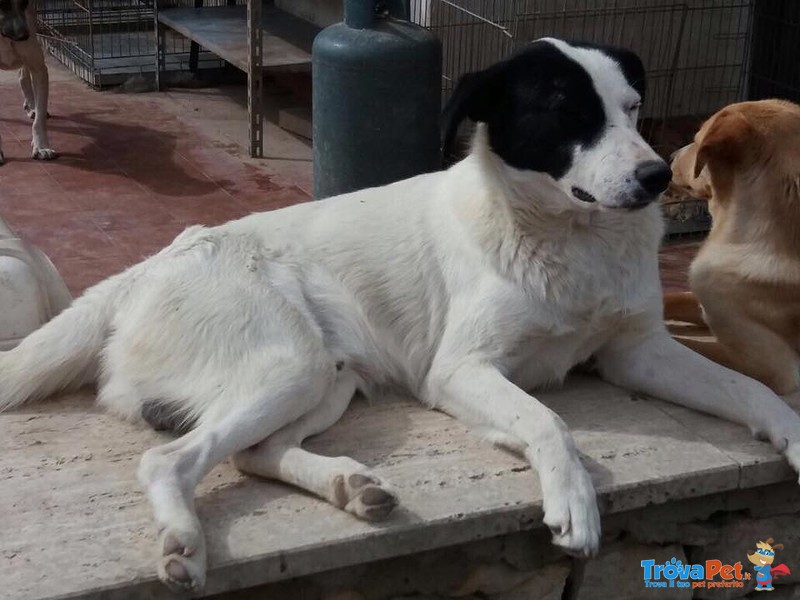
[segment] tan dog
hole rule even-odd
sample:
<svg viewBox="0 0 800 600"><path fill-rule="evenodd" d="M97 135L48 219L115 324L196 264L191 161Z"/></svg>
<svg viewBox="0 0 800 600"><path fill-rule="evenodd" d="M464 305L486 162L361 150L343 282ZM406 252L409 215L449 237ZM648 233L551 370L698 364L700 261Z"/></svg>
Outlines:
<svg viewBox="0 0 800 600"><path fill-rule="evenodd" d="M690 267L690 293L665 295L665 319L708 325L717 341L681 339L683 343L715 361L761 381L782 395L797 388L800 382L800 106L785 101L766 100L729 105L707 120L695 136L695 141L676 153L672 164L673 184L700 198L707 199L713 220L712 230Z"/></svg>
<svg viewBox="0 0 800 600"><path fill-rule="evenodd" d="M31 147L32 157L36 159L49 160L56 158L56 153L50 146L47 134L47 110L49 90L49 76L42 48L36 36L36 15L34 5L26 0L0 0L0 70L20 70L20 83L24 97L24 109L33 122ZM0 139L0 166L5 162Z"/></svg>

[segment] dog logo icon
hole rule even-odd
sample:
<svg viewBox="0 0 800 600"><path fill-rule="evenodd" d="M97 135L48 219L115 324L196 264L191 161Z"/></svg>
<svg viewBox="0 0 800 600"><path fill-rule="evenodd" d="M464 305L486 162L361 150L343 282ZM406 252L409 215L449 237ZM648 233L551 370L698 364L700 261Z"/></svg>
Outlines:
<svg viewBox="0 0 800 600"><path fill-rule="evenodd" d="M784 564L780 564L776 566L772 566L775 559L775 551L784 549L783 544L774 544L773 538L769 538L765 541L758 541L756 552L748 553L747 557L754 566L756 573L756 579L757 585L754 591L773 591L774 589L772 582L774 578L788 575L791 573L789 568Z"/></svg>

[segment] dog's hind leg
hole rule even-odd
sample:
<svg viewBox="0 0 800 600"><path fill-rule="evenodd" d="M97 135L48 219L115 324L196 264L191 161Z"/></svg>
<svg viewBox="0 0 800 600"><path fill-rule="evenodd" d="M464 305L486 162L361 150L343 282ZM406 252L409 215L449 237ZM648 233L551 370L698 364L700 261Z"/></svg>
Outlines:
<svg viewBox="0 0 800 600"><path fill-rule="evenodd" d="M56 158L56 153L50 146L47 129L49 90L49 75L42 50L40 44L29 44L25 46L23 60L30 75L34 100L34 120L33 124L32 155L33 159L50 160Z"/></svg>
<svg viewBox="0 0 800 600"><path fill-rule="evenodd" d="M19 71L19 79L20 85L24 98L23 108L29 118L34 120L35 114L35 97L30 72L27 67L22 67Z"/></svg>
<svg viewBox="0 0 800 600"><path fill-rule="evenodd" d="M301 448L300 444L306 438L326 430L336 422L345 411L356 389L356 380L352 373L345 371L340 374L332 391L314 410L276 433L266 440L235 455L234 464L243 472L284 482L293 485L325 499L335 506L353 514L361 519L373 521L385 518L397 504L396 497L389 486L362 464L348 457L330 457L318 455Z"/></svg>
<svg viewBox="0 0 800 600"><path fill-rule="evenodd" d="M240 364L231 369L231 379L224 387L232 397L209 408L197 428L176 441L147 451L142 458L139 473L140 482L147 490L159 531L160 553L157 572L162 581L174 589L194 589L202 587L205 581L206 555L203 534L194 506L193 497L195 486L214 466L226 458L263 440L313 409L329 391L335 376L334 362L323 361L320 353L287 357L285 350L275 348L251 354L245 359L246 365Z"/></svg>

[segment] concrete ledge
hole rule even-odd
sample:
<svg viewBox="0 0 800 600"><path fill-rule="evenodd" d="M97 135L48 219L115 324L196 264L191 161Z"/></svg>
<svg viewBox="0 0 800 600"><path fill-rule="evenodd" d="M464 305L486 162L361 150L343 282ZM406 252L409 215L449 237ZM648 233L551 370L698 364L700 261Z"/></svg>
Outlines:
<svg viewBox="0 0 800 600"><path fill-rule="evenodd" d="M282 485L241 476L227 463L214 469L197 490L197 504L209 545L209 575L205 594L213 594L541 527L541 492L536 478L525 462L490 446L457 422L406 399L383 398L372 405L356 400L343 421L307 444L310 449L329 455L347 454L367 464L397 487L402 506L390 520L378 526L362 523L319 500ZM127 597L174 598L154 577L155 534L147 501L134 476L140 453L168 437L117 421L93 407L91 392L82 392L63 399L0 415L0 575L4 597L32 599L73 597L113 599ZM769 445L752 440L743 428L658 401L643 399L588 377L575 377L561 390L537 395L566 420L597 486L603 512L608 515L664 503L796 480L796 476ZM800 407L800 395L789 400L795 408Z"/></svg>

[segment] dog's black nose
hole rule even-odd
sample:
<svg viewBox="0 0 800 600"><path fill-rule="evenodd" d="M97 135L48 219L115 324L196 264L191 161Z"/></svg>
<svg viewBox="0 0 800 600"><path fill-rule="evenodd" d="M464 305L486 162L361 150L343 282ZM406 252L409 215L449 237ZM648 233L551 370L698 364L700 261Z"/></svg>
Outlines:
<svg viewBox="0 0 800 600"><path fill-rule="evenodd" d="M639 164L635 171L635 177L644 190L653 195L660 194L666 190L672 178L672 173L668 164L662 160L645 161Z"/></svg>

